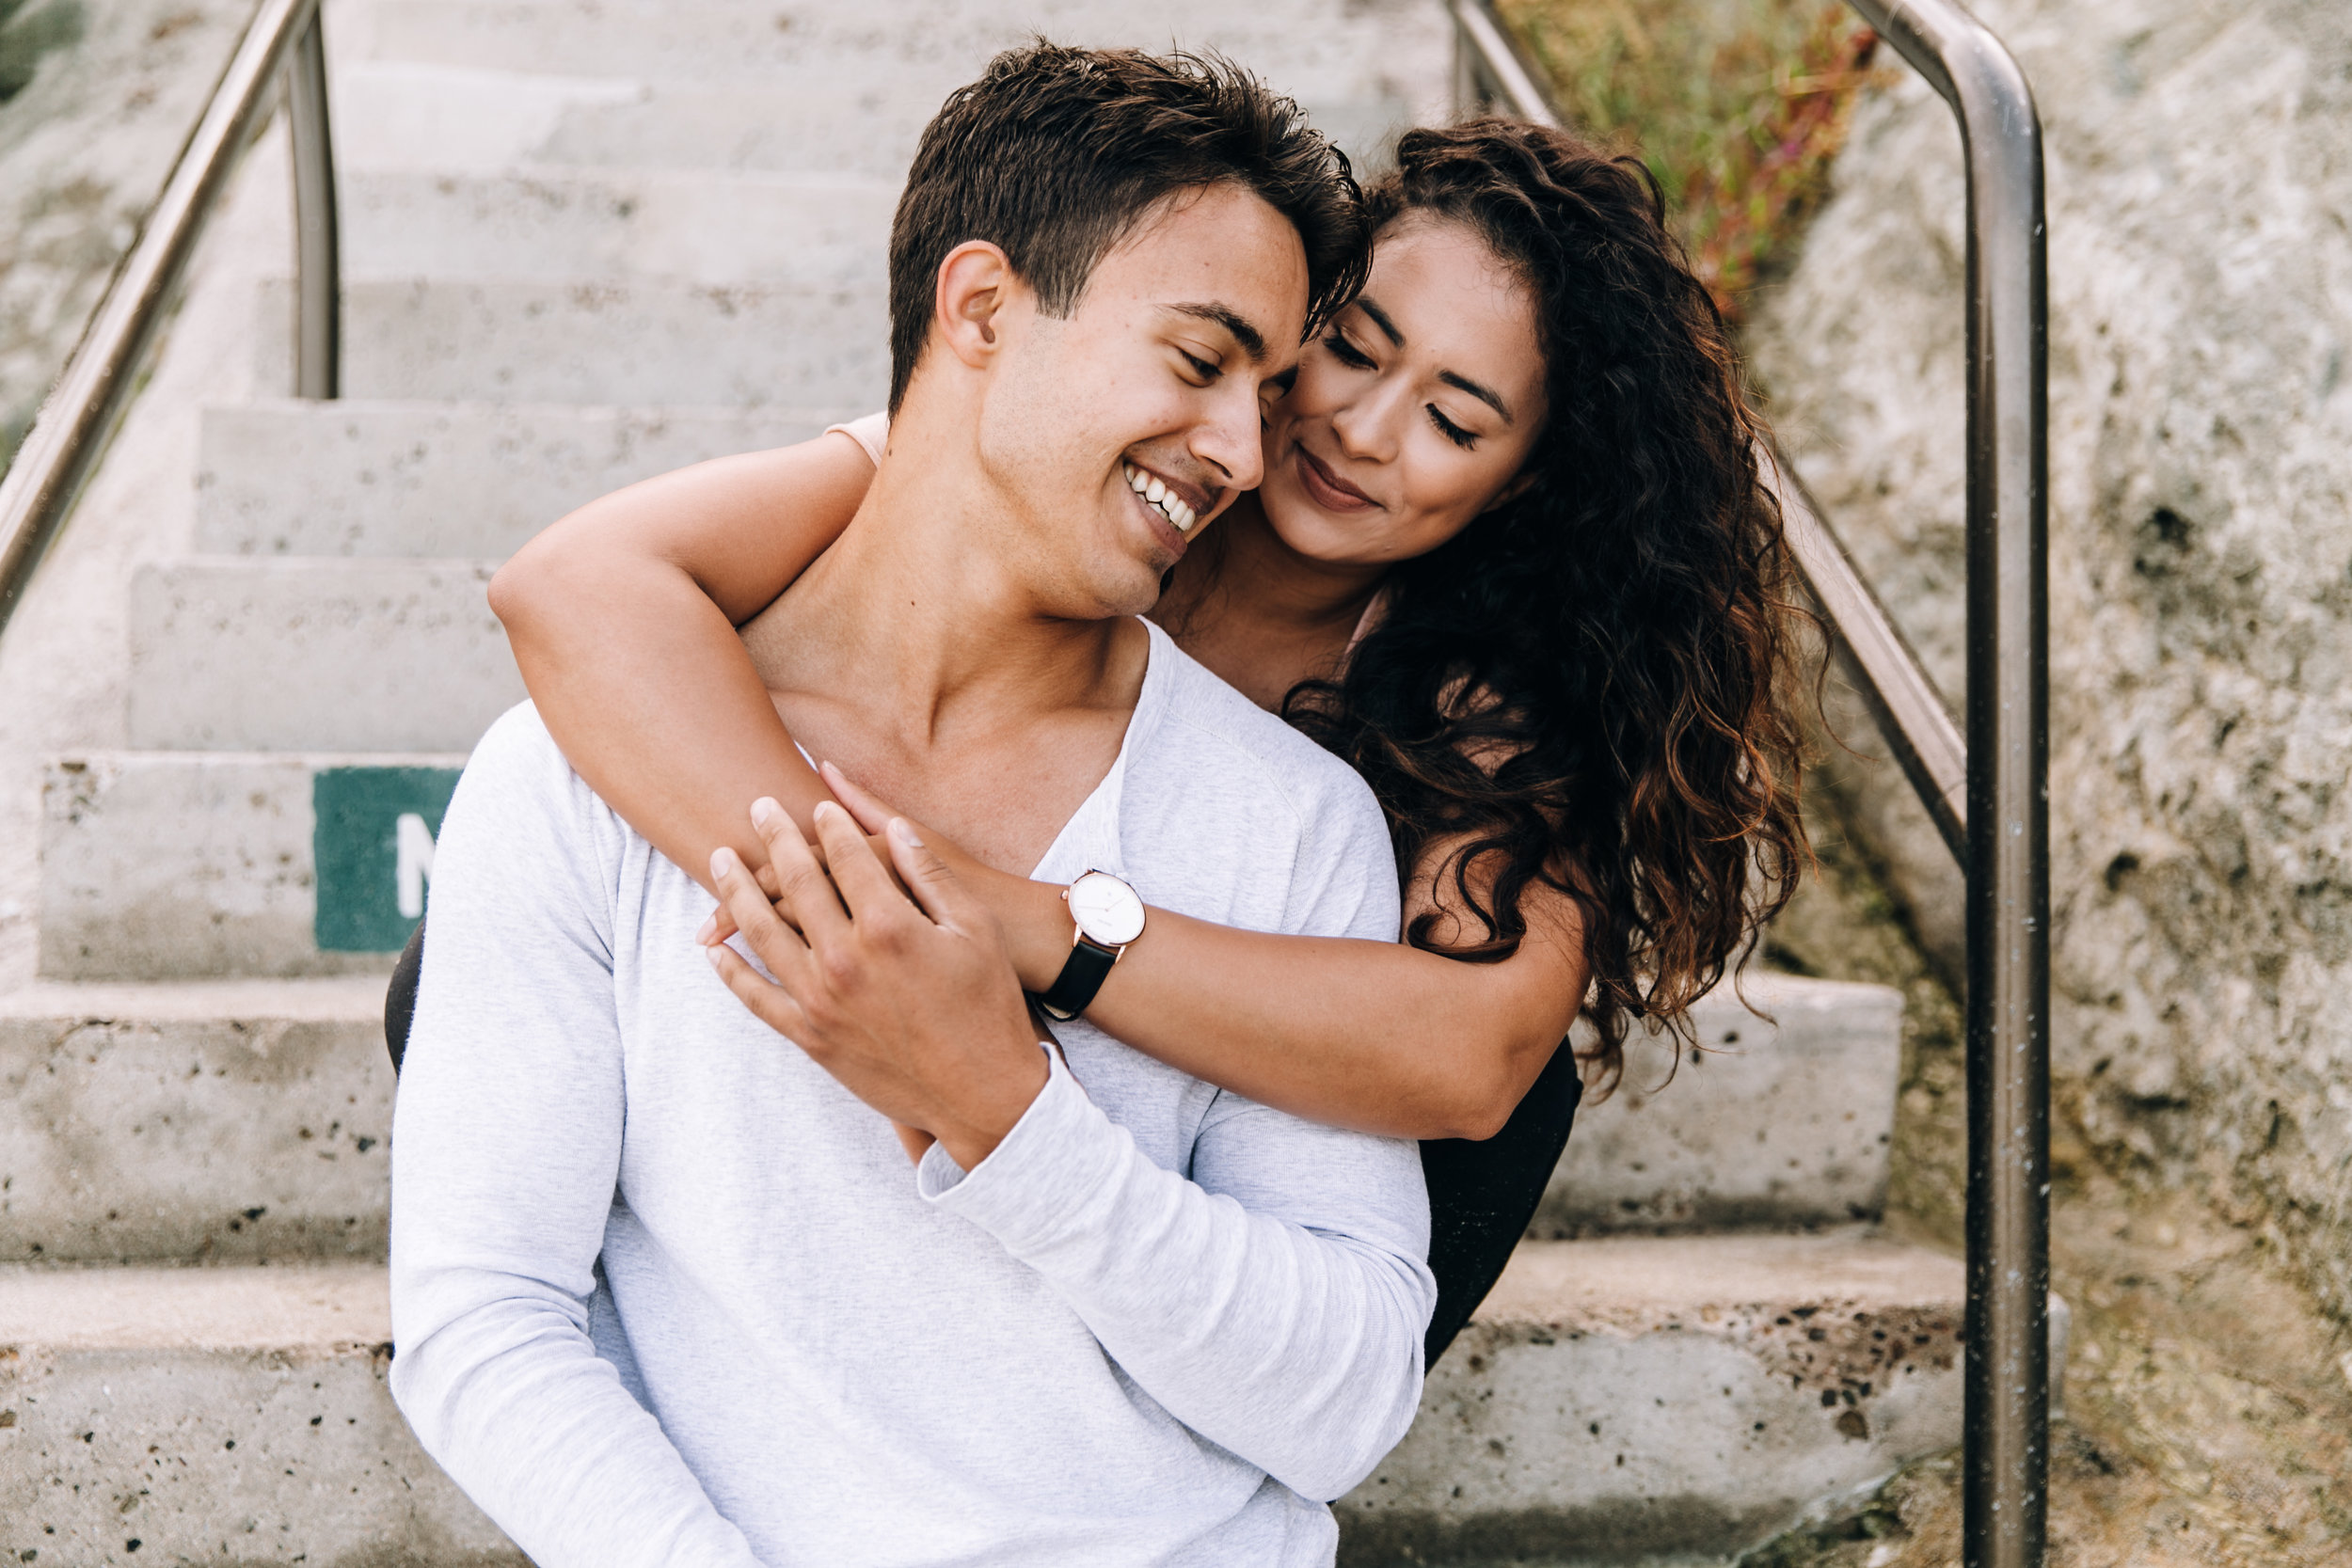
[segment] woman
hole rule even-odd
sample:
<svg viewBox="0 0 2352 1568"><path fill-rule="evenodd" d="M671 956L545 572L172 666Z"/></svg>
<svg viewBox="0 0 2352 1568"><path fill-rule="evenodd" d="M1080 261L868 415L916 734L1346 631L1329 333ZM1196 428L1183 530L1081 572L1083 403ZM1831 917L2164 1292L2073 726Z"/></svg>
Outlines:
<svg viewBox="0 0 2352 1568"><path fill-rule="evenodd" d="M1237 501L1174 569L1155 616L1191 656L1351 762L1387 809L1406 896L1405 945L1242 933L1159 911L1088 1011L1106 1031L1189 1073L1305 1117L1426 1141L1441 1299L1428 1338L1432 1360L1470 1316L1531 1217L1581 1087L1565 1036L1581 1009L1593 1029L1586 1072L1610 1084L1633 1018L1689 1037L1688 1012L1786 899L1804 852L1786 676L1792 656L1779 518L1755 470L1755 435L1719 316L1662 225L1660 195L1642 166L1555 131L1489 119L1403 137L1396 171L1368 193L1377 248L1365 290L1303 354L1295 383L1267 411L1263 487ZM771 794L801 818L831 789L876 830L881 807L795 752L736 633L848 524L873 467L862 447L831 433L799 447L707 464L606 497L548 531L501 571L491 593L543 718L584 779L679 866L701 869L721 842L760 864L744 806ZM1071 922L1056 888L963 859L961 869L998 915L1025 986L1043 990L1069 956Z"/></svg>

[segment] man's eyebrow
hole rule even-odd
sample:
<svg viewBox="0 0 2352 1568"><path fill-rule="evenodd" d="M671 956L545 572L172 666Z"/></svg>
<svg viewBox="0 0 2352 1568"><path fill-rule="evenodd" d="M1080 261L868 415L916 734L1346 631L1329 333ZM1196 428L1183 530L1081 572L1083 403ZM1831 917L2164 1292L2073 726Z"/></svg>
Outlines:
<svg viewBox="0 0 2352 1568"><path fill-rule="evenodd" d="M1469 378L1450 371L1441 371L1438 376L1440 381L1476 398L1491 406L1508 424L1515 423L1514 415L1502 398L1495 391Z"/></svg>
<svg viewBox="0 0 2352 1568"><path fill-rule="evenodd" d="M1214 323L1225 328L1253 363L1262 363L1268 357L1264 337L1250 322L1229 307L1214 302L1188 302L1170 305L1168 309L1177 313Z"/></svg>

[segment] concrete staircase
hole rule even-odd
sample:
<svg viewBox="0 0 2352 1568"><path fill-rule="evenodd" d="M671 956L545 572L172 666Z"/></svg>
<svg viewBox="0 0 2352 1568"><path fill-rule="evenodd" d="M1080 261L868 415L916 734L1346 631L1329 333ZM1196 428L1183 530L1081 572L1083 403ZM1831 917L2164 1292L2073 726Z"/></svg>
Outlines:
<svg viewBox="0 0 2352 1568"><path fill-rule="evenodd" d="M1444 114L1449 35L1437 0L1205 0L1171 15L1110 0L780 0L767 6L625 0L327 0L348 270L344 401L290 402L283 147L265 139L203 254L150 386L0 651L0 1551L46 1568L129 1559L451 1564L518 1560L413 1444L382 1389L389 1332L382 1284L391 1080L378 1031L383 987L454 770L489 720L521 694L482 585L520 539L596 493L707 455L791 440L880 404L886 374L881 260L897 182L922 122L993 51L1035 30L1076 41L1213 43L1261 70L1362 156L1402 124ZM1662 1092L1634 1087L1587 1114L1531 1239L1490 1307L1433 1377L1422 1423L1343 1509L1348 1562L1721 1559L1836 1493L1957 1439L1959 1265L1871 1238L1884 1189L1898 1053L1898 998L1879 989L1763 977L1753 988L1778 1023L1710 1002L1703 1054Z"/></svg>

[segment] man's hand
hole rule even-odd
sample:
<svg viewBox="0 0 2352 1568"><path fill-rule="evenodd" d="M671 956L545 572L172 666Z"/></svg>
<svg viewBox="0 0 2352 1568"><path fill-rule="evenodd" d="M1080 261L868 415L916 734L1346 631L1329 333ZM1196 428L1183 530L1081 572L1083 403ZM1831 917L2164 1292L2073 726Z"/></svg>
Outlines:
<svg viewBox="0 0 2352 1568"><path fill-rule="evenodd" d="M731 849L713 854L712 874L737 928L777 980L771 984L724 944L707 947L714 967L738 998L866 1102L898 1124L931 1134L966 1171L981 1163L1025 1111L1046 1081L1048 1068L994 920L902 818L891 819L884 836L893 865L916 902L902 893L848 813L831 801L818 804L814 818L825 865L777 802L762 798L751 812L776 870L775 906Z"/></svg>

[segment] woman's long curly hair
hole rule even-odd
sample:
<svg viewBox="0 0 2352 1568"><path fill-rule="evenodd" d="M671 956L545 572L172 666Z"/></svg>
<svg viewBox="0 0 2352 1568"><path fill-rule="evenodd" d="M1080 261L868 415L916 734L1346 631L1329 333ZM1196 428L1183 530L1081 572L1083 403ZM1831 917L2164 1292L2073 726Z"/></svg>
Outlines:
<svg viewBox="0 0 2352 1568"><path fill-rule="evenodd" d="M1662 195L1645 166L1563 132L1491 118L1403 135L1395 170L1366 193L1375 231L1418 218L1460 223L1482 236L1534 296L1546 362L1547 426L1528 461L1533 482L1438 548L1390 574L1386 613L1336 681L1303 684L1286 700L1286 714L1358 768L1385 804L1401 866L1416 867L1433 841L1463 840L1440 871L1453 905L1485 926L1483 940L1440 942L1437 912L1413 921L1408 942L1476 962L1508 958L1529 932L1521 897L1539 881L1563 891L1580 911L1590 978L1585 1014L1598 1033L1586 1075L1604 1090L1621 1077L1628 1025L1638 1018L1692 1044L1689 1007L1749 954L1810 859L1799 813L1801 736L1790 708L1800 615L1786 599L1788 566L1777 502L1759 481L1758 436L1722 318L1663 220Z"/></svg>

